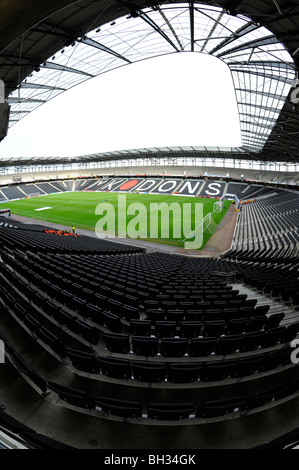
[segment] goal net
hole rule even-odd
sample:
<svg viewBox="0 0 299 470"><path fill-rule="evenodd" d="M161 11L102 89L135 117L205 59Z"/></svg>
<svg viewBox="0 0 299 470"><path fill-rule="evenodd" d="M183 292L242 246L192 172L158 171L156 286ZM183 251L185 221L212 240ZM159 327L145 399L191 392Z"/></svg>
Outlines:
<svg viewBox="0 0 299 470"><path fill-rule="evenodd" d="M219 225L214 222L211 212L208 215L204 217L201 223L188 237L184 239L184 243L188 239L193 239L191 238L195 236L195 233L203 242L203 238L204 234L213 234Z"/></svg>
<svg viewBox="0 0 299 470"><path fill-rule="evenodd" d="M216 214L221 213L223 208L221 204L220 205L220 201L216 201L213 206L213 215L214 213Z"/></svg>
<svg viewBox="0 0 299 470"><path fill-rule="evenodd" d="M213 234L217 228L218 226L219 225L214 222L211 212L203 219L203 233Z"/></svg>

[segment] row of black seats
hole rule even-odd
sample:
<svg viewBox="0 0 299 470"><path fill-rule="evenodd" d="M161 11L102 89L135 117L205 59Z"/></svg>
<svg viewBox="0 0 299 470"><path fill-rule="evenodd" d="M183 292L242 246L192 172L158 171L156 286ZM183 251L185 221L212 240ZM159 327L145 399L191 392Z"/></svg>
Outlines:
<svg viewBox="0 0 299 470"><path fill-rule="evenodd" d="M18 261L11 264L30 282L54 299L67 306L82 316L89 317L91 310L97 310L106 311L118 317L128 320L140 318L139 302L143 302L148 307L159 307L159 301L153 300L143 300L151 294L133 289L126 289L126 293L120 291L116 285L114 289L105 284L101 285L92 281L88 281L89 288L84 288L81 284L73 283L69 280L59 280L55 278L51 281L51 272L48 280L44 276L36 275L32 270L22 267ZM165 308L147 308L146 312L147 316L153 322L167 319L179 322L185 320L221 320L229 318L241 318L245 316L261 315L267 313L269 306L256 306L256 299L243 301L236 300L231 304L236 306L233 308L226 308L228 303L222 302L199 302L194 309L194 302L181 302L180 308L176 308L176 304L172 302L162 300L162 303ZM14 283L18 282L14 274L6 267L2 264L1 269L6 271L6 275L14 278ZM98 323L101 321L99 313L93 320ZM66 290L62 288L68 286ZM94 311L90 315L94 316Z"/></svg>
<svg viewBox="0 0 299 470"><path fill-rule="evenodd" d="M89 373L103 373L109 375L109 366L118 369L117 375L121 371L121 378L125 372L129 378L130 365L129 361L120 361L103 357L97 358L91 353L76 352L65 347L53 333L43 326L31 315L25 313L25 309L14 301L10 294L4 294L4 299L9 302L9 306L24 323L41 341L47 345L57 354L62 358L66 359L67 357L72 360L74 366ZM133 367L135 371L134 375L138 380L142 380L141 376L136 374L136 369L145 371L144 380L154 381L154 377L161 377L161 372L165 377L166 364L152 363L147 363L146 367L140 362L135 362ZM108 344L108 349L125 354L129 353L130 346L125 335L116 335L106 333L104 336ZM176 373L171 379L171 371L169 376L171 381L179 381L177 374L181 372L187 381L191 380L191 376L196 380L193 374L201 374L206 369L202 365L190 364L181 364L176 366ZM285 350L273 352L270 362L266 356L251 358L251 366L258 363L265 368L268 362L274 367L273 358L286 361L290 356L290 352ZM203 356L212 353L212 346L216 352L223 354L234 352L230 349L220 351L220 346L217 350L217 344L216 338L205 338L201 345L202 349L201 354L197 349L197 353ZM239 363L238 376L248 372L248 357ZM169 350L165 357L170 354L175 357L178 355L176 337L172 345L175 349ZM232 339L235 347L238 335L233 335L228 338L228 343L225 347L231 347ZM162 339L162 346L163 341L167 343L172 342L171 339ZM295 331L299 330L299 323L296 330L293 329L292 337L295 337ZM133 338L133 342L141 339L142 343L144 338ZM224 362L224 367L229 370L228 364ZM216 364L219 369L219 365L216 361L212 367L213 369ZM244 368L244 361L247 363L247 368ZM89 341L93 339L88 336ZM222 343L220 338L218 343ZM241 372L239 366L242 365ZM79 332L73 328L73 331ZM151 341L152 338L147 338Z"/></svg>
<svg viewBox="0 0 299 470"><path fill-rule="evenodd" d="M279 400L287 397L297 392L299 387L299 380L297 379L283 385L271 388L256 393L248 397L244 395L204 402L198 405L192 402L176 403L150 403L144 410L141 403L136 401L123 400L101 396L94 397L81 390L76 389L53 382L49 382L48 386L54 392L64 401L76 407L92 410L102 411L108 414L126 418L137 418L161 420L203 419L224 416L234 412L241 413L267 405L270 402Z"/></svg>
<svg viewBox="0 0 299 470"><path fill-rule="evenodd" d="M174 288L178 289L181 288L191 289L212 286L225 288L226 284L225 280L214 274L214 271L225 271L236 272L235 267L230 263L217 260L210 266L210 260L188 260L161 253L142 254L127 256L118 256L110 257L96 256L86 256L83 252L79 255L74 254L71 258L63 255L58 255L50 258L48 255L44 254L35 255L30 252L30 259L35 260L40 263L45 263L46 269L49 265L46 263L55 264L58 269L66 269L70 271L74 268L89 272L90 270L99 275L104 274L105 278L110 276L114 279L118 277L130 280L139 280L146 279L163 286L163 289Z"/></svg>
<svg viewBox="0 0 299 470"><path fill-rule="evenodd" d="M212 309L221 311L225 309L234 308L254 308L257 303L257 299L243 300L240 295L230 299L229 300L227 294L220 297L208 293L204 298L202 295L183 295L178 294L172 297L163 294L159 294L153 299L145 299L144 304L146 311L153 309L161 309L166 308L171 309L192 309L190 308L206 311L204 310Z"/></svg>
<svg viewBox="0 0 299 470"><path fill-rule="evenodd" d="M180 357L188 353L190 356L207 355L213 353L225 355L232 354L237 351L246 351L262 347L268 347L287 340L291 341L296 331L296 324L289 327L278 327L279 323L283 317L283 314L269 317L256 317L247 322L250 326L249 333L227 334L219 338L221 334L225 333L228 326L224 321L200 323L201 322L185 322L181 326L183 338L171 337L176 335L177 325L173 322L156 322L156 331L162 340L160 345L157 337L149 336L134 336L134 330L131 344L129 334L106 333L104 337L107 347L110 351L125 354L131 351L139 355L148 356L154 356L159 352L164 356ZM99 332L94 328L84 321L65 311L51 301L45 298L36 292L30 298L46 313L53 318L60 324L65 326L92 344L98 344L99 338ZM10 294L6 294L4 289L3 296L7 304L22 321L38 336L43 332L40 323L21 306L15 300ZM97 322L113 330L121 331L122 327L119 317L114 317L108 312L98 310L94 312ZM131 328L138 329L139 333L146 328L148 333L153 333L149 322L135 322L135 324L131 322ZM231 326L244 331L245 322L230 322ZM268 330L257 332L258 327L262 328L267 326ZM191 343L187 342L189 337L193 337ZM192 334L198 335L195 339ZM200 337L201 333L205 336Z"/></svg>
<svg viewBox="0 0 299 470"><path fill-rule="evenodd" d="M0 336L4 343L6 352L10 357L15 366L41 389L45 393L51 390L55 391L60 397L73 405L91 409L99 409L108 413L124 417L142 417L142 411L140 403L102 397L97 397L93 399L85 392L72 389L68 387L61 386L53 382L46 382L28 366L18 354L2 333ZM163 404L151 404L149 407L147 417L157 419L178 419L187 418L194 413L194 406L192 406L192 413L186 405ZM298 383L293 381L292 383L256 394L247 401L247 407L254 407L263 405L272 400L281 398L297 391ZM229 376L232 377L236 368L236 364L228 361L225 362L221 361L217 364L216 362L206 364L202 369L206 370L205 377L211 380L215 380ZM188 371L187 364L174 364L174 367L180 370L179 374L182 378L182 371L180 368L186 368L185 373L190 376L191 368L193 378L196 374L200 375L200 365L189 365L190 369ZM193 417L208 417L206 403L198 407L197 411ZM148 377L150 363L139 364L139 372L144 366L143 374ZM285 364L288 360L290 350L285 350L280 358ZM220 416L224 408L220 406L220 401L217 401L217 412ZM258 368L257 363L251 365L255 371ZM258 358L250 358L254 362ZM110 360L106 357L106 364ZM160 367L155 363L153 367ZM210 367L210 376L207 372ZM224 404L228 404L225 399ZM69 350L68 355L72 353ZM278 357L276 353L276 362ZM272 390L276 391L274 395ZM270 400L271 393L273 396ZM215 413L216 409L212 411Z"/></svg>
<svg viewBox="0 0 299 470"><path fill-rule="evenodd" d="M281 265L268 263L263 265L251 263L247 264L243 262L238 264L232 263L232 264L238 271L241 280L243 280L246 284L270 295L275 298L280 298L284 301L290 301L295 305L299 305L299 299L298 260L294 260L293 264L287 263L285 265Z"/></svg>
<svg viewBox="0 0 299 470"><path fill-rule="evenodd" d="M151 320L136 319L130 320L130 333L135 336L144 336L171 337L176 336L190 338L201 336L218 336L229 334L237 334L256 331L263 329L268 330L279 326L285 316L284 312L267 315L259 315L248 318L233 318L214 320L209 320L209 315L200 321L194 320L184 320L184 316L179 317L179 312L174 311L173 316L174 320L158 320L153 323Z"/></svg>
<svg viewBox="0 0 299 470"><path fill-rule="evenodd" d="M61 325L65 326L74 333L93 345L99 344L99 332L93 327L84 321L69 313L60 308L52 302L46 300L44 307L45 312L51 316ZM5 288L0 285L1 297L1 302L14 313L14 315L30 329L33 333L42 338L46 330L40 322L35 317L31 312L27 311L26 307L21 305L12 294L6 292ZM50 332L46 333L50 335Z"/></svg>
<svg viewBox="0 0 299 470"><path fill-rule="evenodd" d="M59 442L44 435L37 433L36 431L17 420L2 410L0 410L0 425L3 432L7 431L10 436L12 432L14 438L15 438L30 449L45 450L52 450L56 449L61 450L70 450L74 448L65 444Z"/></svg>
<svg viewBox="0 0 299 470"><path fill-rule="evenodd" d="M185 289L181 287L169 290L164 284L157 289L155 283L144 283L144 279L138 282L136 278L131 281L121 276L104 275L103 272L94 272L91 268L84 270L80 269L79 263L74 267L57 271L52 263L33 262L29 260L21 259L18 261L6 260L12 265L24 276L31 277L32 272L46 280L55 284L59 283L64 289L73 293L85 289L89 291L89 296L88 301L92 301L91 297L93 292L108 296L112 300L118 301L123 297L129 296L126 303L136 307L141 300L146 309L151 305L158 307L163 305L188 307L193 306L200 302L200 307L204 308L206 304L201 302L204 300L209 301L210 306L218 309L223 308L241 306L247 307L256 305L256 300L246 300L247 295L239 295L238 291L234 290L229 286L220 285L218 290L214 285L207 286L203 289Z"/></svg>
<svg viewBox="0 0 299 470"><path fill-rule="evenodd" d="M93 304L86 304L86 302L66 291L60 291L58 286L53 285L48 281L46 281L42 278L36 280L36 276L33 280L37 288L43 287L43 291L50 295L55 290L58 294L50 297L59 301L64 300L63 304L86 319L84 320L76 319L86 326L85 331L88 329L92 331L92 333L87 340L96 341L92 344L97 344L98 336L95 332L95 329L87 322L90 320L115 332L122 332L122 323L120 317ZM77 318L75 314L70 313L56 303L51 300L45 295L41 293L35 288L31 286L29 281L22 279L6 266L0 263L0 269L6 279L10 282L26 296L30 302L34 303L50 316L54 318L57 322L71 329L78 330L78 325L74 326L74 320ZM129 305L123 305L122 310L123 316L129 318L139 318L139 314L138 309ZM98 295L98 303L107 303L107 299Z"/></svg>
<svg viewBox="0 0 299 470"><path fill-rule="evenodd" d="M274 369L280 366L291 365L291 355L293 348L286 346L276 350L251 356L241 357L237 359L218 360L203 362L175 362L167 363L160 361L139 361L113 357L98 357L93 354L69 348L65 351L66 356L71 362L74 368L89 374L102 374L108 377L124 380L134 379L142 382L151 383L155 383L167 381L173 383L191 383L199 381L205 382L218 381L230 378L233 379L239 379L258 372L260 373Z"/></svg>
<svg viewBox="0 0 299 470"><path fill-rule="evenodd" d="M86 237L73 237L57 236L41 232L30 231L26 231L15 228L6 227L1 229L0 235L0 239L4 245L11 249L19 249L27 251L46 253L53 251L61 254L77 252L96 253L103 253L107 255L122 254L143 253L144 249L122 244L113 243L106 240L101 240L96 238Z"/></svg>
<svg viewBox="0 0 299 470"><path fill-rule="evenodd" d="M299 331L299 321L288 326L281 326L267 330L255 331L248 333L237 334L214 337L205 336L189 339L178 337L164 337L160 338L152 336L132 336L114 333L106 333L104 337L107 349L114 353L126 354L131 353L146 357L153 357L160 355L167 357L182 357L186 356L195 357L204 357L212 354L221 355L226 355L233 354L237 352L244 352L253 351L259 348L267 348L290 342L294 339Z"/></svg>
<svg viewBox="0 0 299 470"><path fill-rule="evenodd" d="M22 272L27 268L28 268L40 275L52 280L58 280L64 283L66 288L73 282L81 283L82 288L88 287L91 282L94 287L100 288L103 286L117 290L117 286L121 291L127 290L133 294L139 291L151 292L153 294L159 294L159 290L155 289L155 282L145 282L144 279L138 281L133 275L131 280L127 277L118 274L113 276L104 272L105 270L100 268L94 269L90 266L83 270L79 262L74 266L69 266L62 268L59 267L59 259L54 261L56 262L46 263L23 259L19 259L18 269ZM105 257L104 260L109 259ZM115 258L120 259L120 257Z"/></svg>
<svg viewBox="0 0 299 470"><path fill-rule="evenodd" d="M47 272L43 275L38 274L34 271L23 266L17 261L8 260L6 265L2 264L1 267L2 272L18 283L17 275L20 275L39 289L54 299L83 315L87 303L91 303L98 306L103 310L107 309L114 313L117 311L123 312L123 317L134 318L139 318L139 303L150 294L146 292L126 288L126 292L116 290L120 287L113 286L109 287L106 283L102 285L89 279L86 279L86 287L84 287L83 280L79 275L76 283L70 279L63 279L62 277L51 272ZM9 266L16 270L14 273L7 266Z"/></svg>
<svg viewBox="0 0 299 470"><path fill-rule="evenodd" d="M241 307L217 309L213 308L205 303L202 305L199 304L195 307L188 303L184 308L175 308L172 306L168 308L151 308L145 311L147 319L154 323L158 321L174 321L177 323L184 321L190 321L194 320L203 322L221 320L227 321L235 319L245 318L248 320L253 317L265 316L270 309L270 305L266 305L254 307Z"/></svg>
<svg viewBox="0 0 299 470"><path fill-rule="evenodd" d="M45 380L37 373L31 367L22 357L15 349L1 331L0 333L0 340L3 341L5 349L5 354L19 371L19 372L23 374L40 389L42 393L47 393L47 384Z"/></svg>

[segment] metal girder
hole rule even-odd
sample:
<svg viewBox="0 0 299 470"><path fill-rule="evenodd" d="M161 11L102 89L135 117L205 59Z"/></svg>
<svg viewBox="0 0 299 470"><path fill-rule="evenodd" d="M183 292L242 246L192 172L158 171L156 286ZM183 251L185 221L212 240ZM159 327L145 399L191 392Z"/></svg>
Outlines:
<svg viewBox="0 0 299 470"><path fill-rule="evenodd" d="M248 117L249 116L254 119L262 119L260 120L271 122L272 124L277 122L277 118L272 118L264 116L257 115L253 115L252 112L250 115L247 113L240 112L239 114L240 116L244 116Z"/></svg>
<svg viewBox="0 0 299 470"><path fill-rule="evenodd" d="M259 123L260 122L256 122L250 121L240 120L240 123L243 124L244 124L252 126L256 126L262 128L268 129L272 129L272 126Z"/></svg>
<svg viewBox="0 0 299 470"><path fill-rule="evenodd" d="M225 14L224 9L220 14L216 21L215 22L207 38L202 47L201 52L203 52L205 50L206 46L213 35L218 25Z"/></svg>
<svg viewBox="0 0 299 470"><path fill-rule="evenodd" d="M262 77L278 81L289 84L290 86L293 82L293 79L291 79L275 75L271 75L266 73L258 72L252 70L240 69L234 69L236 68L230 66L230 64L229 63L230 70L233 72L248 74Z"/></svg>
<svg viewBox="0 0 299 470"><path fill-rule="evenodd" d="M102 51L112 55L117 58L122 60L130 64L132 62L123 56L103 45L92 39L88 38L81 38L83 39L79 41L85 44L98 49Z"/></svg>
<svg viewBox="0 0 299 470"><path fill-rule="evenodd" d="M139 11L139 17L141 18L148 24L165 39L178 53L179 49L177 47L166 34L164 31L162 31L160 27L145 13L141 11L140 13Z"/></svg>
<svg viewBox="0 0 299 470"><path fill-rule="evenodd" d="M277 94L260 91L255 90L251 89L239 88L235 88L236 91L239 92L264 96L268 98L274 99L280 101L286 101L286 99L284 96Z"/></svg>
<svg viewBox="0 0 299 470"><path fill-rule="evenodd" d="M62 92L67 90L63 88L62 88L45 85L42 84L32 83L23 82L20 86L19 88L21 89L24 88L29 89L33 89L50 90L48 91L55 90L62 91Z"/></svg>
<svg viewBox="0 0 299 470"><path fill-rule="evenodd" d="M240 102L239 102L236 104L243 106L253 107L256 108L261 109L266 111L275 112L278 114L280 113L279 109L278 111L272 109L274 108L261 105L248 103Z"/></svg>
<svg viewBox="0 0 299 470"><path fill-rule="evenodd" d="M209 53L214 54L220 50L224 47L230 44L236 40L255 30L260 28L260 26L256 24L256 23L252 21L252 22L248 23L238 30L233 34L227 38L213 49L213 50Z"/></svg>
<svg viewBox="0 0 299 470"><path fill-rule="evenodd" d="M265 69L270 68L268 69L274 70L278 69L277 70L281 71L282 68L291 72L294 72L296 69L295 65L291 63L284 62L264 61L265 60L260 61L254 60L256 61L250 61L250 63L249 63L242 61L235 61L231 63L231 65L238 66L238 65L243 67L245 66L249 66L262 67Z"/></svg>
<svg viewBox="0 0 299 470"><path fill-rule="evenodd" d="M253 135L251 130L244 129L243 132L247 134L250 134L252 142L253 141L260 141L264 142L264 138L260 136L255 134ZM248 140L248 137L247 138Z"/></svg>
<svg viewBox="0 0 299 470"><path fill-rule="evenodd" d="M193 1L189 3L190 24L191 45L191 51L194 52L194 3Z"/></svg>
<svg viewBox="0 0 299 470"><path fill-rule="evenodd" d="M47 69L51 69L56 70L63 72L73 73L83 75L91 78L95 77L93 75L88 73L81 70L76 69L59 64L55 63L47 62L45 62L42 67Z"/></svg>
<svg viewBox="0 0 299 470"><path fill-rule="evenodd" d="M16 104L23 103L46 103L46 100L37 99L29 98L21 98L13 97L9 97L8 96L7 101L9 104L13 104L18 103Z"/></svg>
<svg viewBox="0 0 299 470"><path fill-rule="evenodd" d="M264 46L279 43L279 40L274 35L270 35L272 36L265 37L245 43L230 49L219 54L217 54L217 57L220 58L230 55L235 52L238 52L250 49Z"/></svg>
<svg viewBox="0 0 299 470"><path fill-rule="evenodd" d="M32 111L22 111L24 110L16 111L12 111L11 109L10 113L11 115L20 114L27 114L31 112Z"/></svg>
<svg viewBox="0 0 299 470"><path fill-rule="evenodd" d="M157 12L158 10L160 14L167 25L171 31L175 38L181 50L184 51L184 47L180 40L180 39L173 27L164 13L158 5L157 8Z"/></svg>

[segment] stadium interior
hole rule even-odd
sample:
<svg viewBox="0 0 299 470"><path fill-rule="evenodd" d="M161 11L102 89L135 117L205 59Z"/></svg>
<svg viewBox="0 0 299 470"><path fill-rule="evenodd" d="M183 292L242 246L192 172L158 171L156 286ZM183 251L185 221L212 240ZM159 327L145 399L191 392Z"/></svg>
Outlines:
<svg viewBox="0 0 299 470"><path fill-rule="evenodd" d="M299 6L297 0L226 0L191 2L157 2L113 0L51 0L47 2L11 0L0 6L0 77L5 84L5 108L0 106L1 136L4 140L11 127L49 100L84 81L118 67L160 55L187 51L211 54L225 61L232 71L238 102L243 146L239 148L197 147L138 149L70 157L0 158L0 343L4 359L0 365L0 449L296 449L299 445L299 385L297 349L299 342L299 147L298 140L299 108L297 95L299 56ZM74 234L70 224L53 222L14 213L14 202L39 201L40 197L95 193L99 194L124 193L191 197L206 200L234 196L234 202L202 251L196 251L139 240L104 239L78 225Z"/></svg>

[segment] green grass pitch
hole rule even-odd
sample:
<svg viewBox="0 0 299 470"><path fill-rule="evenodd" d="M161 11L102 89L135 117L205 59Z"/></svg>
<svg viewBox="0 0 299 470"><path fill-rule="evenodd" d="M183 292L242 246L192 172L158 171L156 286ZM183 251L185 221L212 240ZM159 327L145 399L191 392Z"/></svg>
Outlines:
<svg viewBox="0 0 299 470"><path fill-rule="evenodd" d="M113 206L116 216L116 236L118 227L118 209L119 193L81 192L74 192L72 193L60 193L15 201L7 203L5 207L10 209L13 214L43 221L71 227L73 224L78 228L94 231L97 223L102 216L96 214L96 207L100 204L108 204ZM128 193L126 196L126 208L135 203L142 203L147 211L143 217L147 218L147 236L137 238L154 242L183 247L186 233L183 230L183 215L184 213L183 204L188 204L191 215L191 226L194 231L196 222L195 213L198 210L196 204L203 204L203 217L213 212L213 208L216 200L179 196L151 195ZM161 237L161 225L159 225L159 233L157 238L150 238L150 218L152 214L151 209L153 204L165 203L169 205L175 203L180 205L182 211L182 215L180 219L176 219L172 216L168 216L169 224L169 236L166 238ZM218 225L221 221L226 213L231 203L225 200L223 212L213 214L213 221ZM212 234L204 232L202 249ZM135 215L126 215L126 220L127 224L136 217L136 212ZM179 228L177 224L181 226L181 237L172 237L178 234L173 231ZM161 214L158 215L159 224L161 224ZM124 193L120 196L124 197Z"/></svg>

